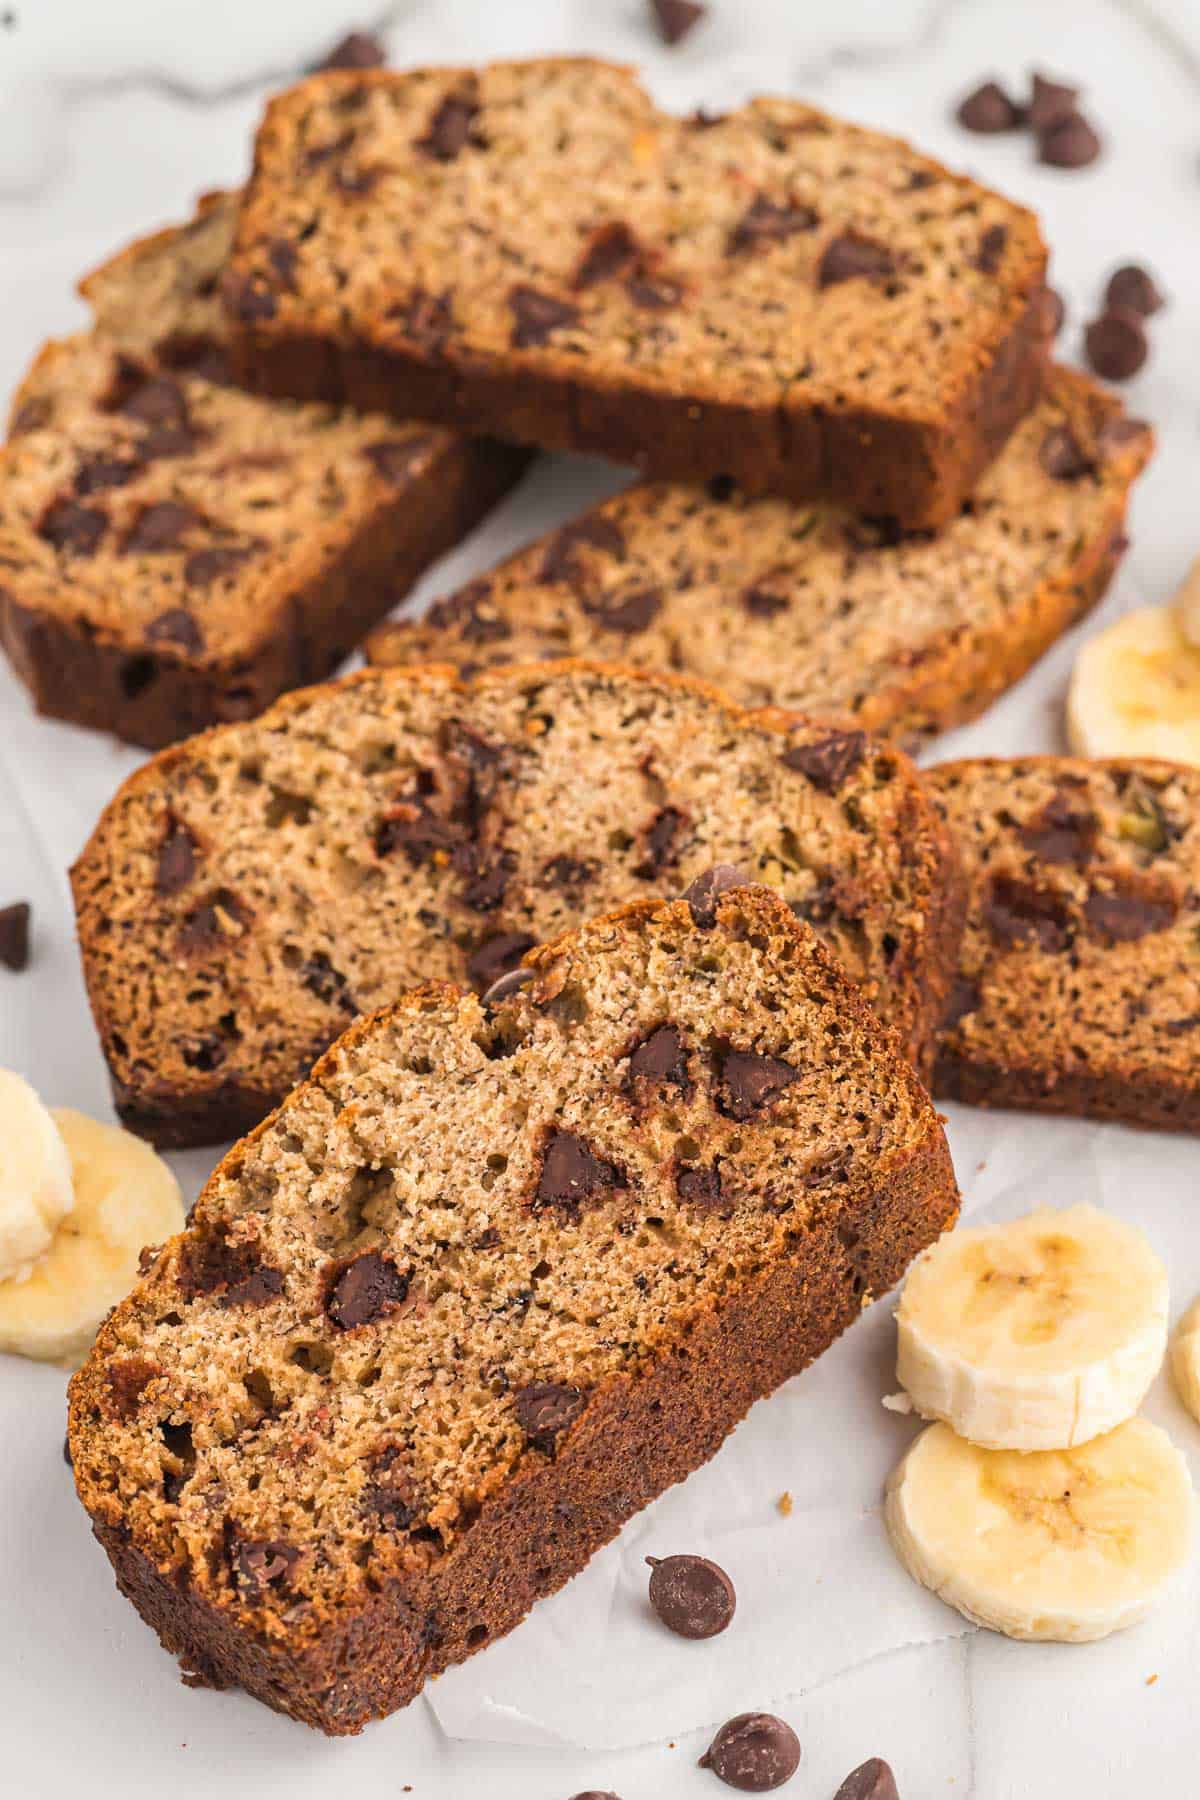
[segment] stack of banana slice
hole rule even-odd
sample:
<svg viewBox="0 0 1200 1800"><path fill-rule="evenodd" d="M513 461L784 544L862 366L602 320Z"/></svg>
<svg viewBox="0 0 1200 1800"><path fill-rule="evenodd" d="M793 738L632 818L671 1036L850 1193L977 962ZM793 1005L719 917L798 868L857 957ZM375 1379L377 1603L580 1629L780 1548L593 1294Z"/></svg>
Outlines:
<svg viewBox="0 0 1200 1800"><path fill-rule="evenodd" d="M1086 642L1076 659L1068 695L1067 722L1071 745L1078 755L1098 757L1151 757L1200 765L1200 562L1199 558L1171 605L1135 609Z"/></svg>
<svg viewBox="0 0 1200 1800"><path fill-rule="evenodd" d="M959 1229L934 1246L913 1266L898 1311L898 1375L914 1410L934 1422L917 1438L888 1481L885 1516L893 1547L911 1575L975 1622L1017 1638L1078 1642L1101 1638L1142 1618L1189 1557L1194 1523L1193 1491L1186 1463L1163 1430L1135 1416L1164 1358L1169 1328L1166 1270L1139 1231L1089 1205L1039 1211L1009 1224ZM1200 1394L1200 1323L1196 1319L1195 1366Z"/></svg>

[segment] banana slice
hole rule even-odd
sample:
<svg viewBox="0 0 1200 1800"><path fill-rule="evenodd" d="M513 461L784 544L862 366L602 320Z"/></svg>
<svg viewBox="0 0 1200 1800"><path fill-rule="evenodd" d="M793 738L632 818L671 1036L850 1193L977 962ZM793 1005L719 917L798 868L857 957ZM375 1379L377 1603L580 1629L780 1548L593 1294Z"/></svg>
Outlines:
<svg viewBox="0 0 1200 1800"><path fill-rule="evenodd" d="M1031 1453L985 1450L966 1442L941 1423L925 1428L889 1479L884 1515L892 1545L909 1573L972 1621L1015 1638L1075 1642L1097 1640L1142 1618L1189 1557L1195 1506L1187 1465L1164 1431L1144 1419L1132 1419L1108 1434L1074 1450Z"/></svg>
<svg viewBox="0 0 1200 1800"><path fill-rule="evenodd" d="M1174 608L1183 634L1191 644L1200 647L1200 556L1193 563L1185 580L1175 597Z"/></svg>
<svg viewBox="0 0 1200 1800"><path fill-rule="evenodd" d="M1068 693L1067 718L1069 740L1077 754L1096 757L1147 756L1200 765L1200 649L1186 637L1178 610L1162 607L1142 609L1129 613L1083 646L1076 660Z"/></svg>
<svg viewBox="0 0 1200 1800"><path fill-rule="evenodd" d="M962 1436L981 1446L1032 1451L1069 1448L1111 1430L1136 1412L1164 1358L1168 1327L1167 1272L1140 1231L1086 1204L1060 1210L1041 1209L1008 1224L961 1228L937 1241L912 1267L898 1309L898 1379L922 1417L944 1420Z"/></svg>
<svg viewBox="0 0 1200 1800"><path fill-rule="evenodd" d="M27 1279L36 1261L50 1247L58 1223L71 1212L74 1203L70 1157L55 1122L30 1085L17 1074L0 1069L0 1279L18 1283Z"/></svg>
<svg viewBox="0 0 1200 1800"><path fill-rule="evenodd" d="M69 1154L74 1184L74 1210L61 1221L51 1244L26 1280L0 1282L0 1349L40 1360L77 1364L85 1354L106 1311L128 1291L136 1275L141 1247L159 1243L183 1227L184 1209L179 1187L169 1168L146 1143L119 1128L98 1122L64 1107L51 1115Z"/></svg>
<svg viewBox="0 0 1200 1800"><path fill-rule="evenodd" d="M1182 1401L1193 1418L1200 1422L1200 1299L1197 1299L1181 1318L1176 1328L1171 1345L1171 1366L1177 1390Z"/></svg>

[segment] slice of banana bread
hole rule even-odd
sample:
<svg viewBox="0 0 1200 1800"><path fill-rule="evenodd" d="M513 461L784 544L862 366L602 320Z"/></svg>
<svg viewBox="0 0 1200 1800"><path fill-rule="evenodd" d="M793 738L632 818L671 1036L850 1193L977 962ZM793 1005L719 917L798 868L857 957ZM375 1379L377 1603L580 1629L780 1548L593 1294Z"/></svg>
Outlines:
<svg viewBox="0 0 1200 1800"><path fill-rule="evenodd" d="M1152 452L1152 432L1124 415L1119 402L1083 375L1056 369L1046 398L1020 425L960 515L938 535L904 534L834 509L663 485L633 487L526 549L416 622L389 622L368 641L368 655L381 664L443 659L466 669L545 656L619 655L625 663L686 671L717 683L741 703L795 705L907 741L977 716L1101 596L1124 546L1123 521L1130 487Z"/></svg>
<svg viewBox="0 0 1200 1800"><path fill-rule="evenodd" d="M77 1485L119 1584L195 1680L240 1685L270 1705L334 1734L405 1705L429 1677L505 1633L652 1498L710 1457L747 1407L815 1357L956 1215L955 1181L939 1119L911 1067L810 930L765 888L709 889L694 901L633 903L533 954L530 984L492 1008L447 984L430 983L349 1030L277 1112L224 1159L200 1197L189 1229L149 1256L145 1276L107 1322L71 1391L70 1445Z"/></svg>
<svg viewBox="0 0 1200 1800"><path fill-rule="evenodd" d="M1037 394L1049 349L1044 247L1033 215L892 139L839 122L791 99L763 98L721 118L660 113L629 70L593 60L555 59L486 67L318 75L271 101L260 131L225 290L249 380L266 391L415 414L541 445L598 451L673 480L731 476L744 488L805 498L827 493L854 508L923 528L949 519Z"/></svg>
<svg viewBox="0 0 1200 1800"><path fill-rule="evenodd" d="M216 286L231 241L236 195L212 195L190 224L140 241L81 284L97 315L94 330L45 346L15 397L9 443L0 453L0 641L40 710L155 748L213 722L253 715L283 690L327 674L440 553L459 540L515 481L524 462L519 452L431 428L257 398L230 387L227 334Z"/></svg>
<svg viewBox="0 0 1200 1800"><path fill-rule="evenodd" d="M1152 760L1093 761L1049 756L950 763L926 771L931 790L955 837L972 888L960 967L939 1047L936 1091L954 1099L1116 1119L1165 1128L1200 1130L1200 770Z"/></svg>
<svg viewBox="0 0 1200 1800"><path fill-rule="evenodd" d="M781 713L745 714L699 684L597 665L561 664L492 672L462 686L448 669L372 670L285 698L259 720L220 729L164 753L130 778L106 810L72 874L87 985L123 1120L165 1146L222 1139L258 1122L351 1020L424 979L448 978L486 989L533 944L623 900L676 892L709 862L729 862L776 887L818 930L915 1056L930 1044L949 990L961 927L962 892L944 830L905 757L863 735Z"/></svg>

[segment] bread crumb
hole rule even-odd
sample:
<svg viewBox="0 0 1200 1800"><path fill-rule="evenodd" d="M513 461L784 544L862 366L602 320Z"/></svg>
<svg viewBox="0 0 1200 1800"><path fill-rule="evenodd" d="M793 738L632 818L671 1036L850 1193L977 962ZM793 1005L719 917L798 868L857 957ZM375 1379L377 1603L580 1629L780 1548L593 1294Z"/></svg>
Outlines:
<svg viewBox="0 0 1200 1800"><path fill-rule="evenodd" d="M777 1509L782 1516L791 1517L793 1510L793 1497L789 1491L784 1491L780 1496L777 1502Z"/></svg>

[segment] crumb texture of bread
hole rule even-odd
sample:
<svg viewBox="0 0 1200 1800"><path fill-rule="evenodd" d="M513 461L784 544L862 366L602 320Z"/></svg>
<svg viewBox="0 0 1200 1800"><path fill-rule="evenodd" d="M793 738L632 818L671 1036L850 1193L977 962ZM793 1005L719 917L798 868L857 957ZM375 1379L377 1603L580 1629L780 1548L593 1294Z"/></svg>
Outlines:
<svg viewBox="0 0 1200 1800"><path fill-rule="evenodd" d="M433 559L460 539L519 475L521 454L428 426L255 397L232 386L228 333L216 287L232 237L236 195L208 196L193 222L140 241L84 280L82 290L95 311L94 329L44 347L17 393L0 462L0 641L42 711L101 728L153 749L218 721L252 716L284 690L325 676L400 597Z"/></svg>
<svg viewBox="0 0 1200 1800"><path fill-rule="evenodd" d="M935 1091L950 1099L1112 1119L1167 1129L1200 1130L1200 770L1155 760L1090 760L1048 756L954 762L926 770L929 788L955 839L970 889L960 966L938 1047Z"/></svg>
<svg viewBox="0 0 1200 1800"><path fill-rule="evenodd" d="M380 664L446 660L465 670L550 656L616 656L631 665L674 669L714 682L742 705L776 704L837 717L902 742L922 738L977 716L1101 597L1124 547L1123 521L1130 488L1152 452L1152 432L1125 416L1118 401L1084 376L1058 368L1041 403L1019 426L958 517L936 534L899 532L884 521L858 519L838 509L657 483L631 488L531 545L415 621L391 621L368 640L368 655Z"/></svg>
<svg viewBox="0 0 1200 1800"><path fill-rule="evenodd" d="M259 1121L351 1020L424 979L451 979L483 991L536 943L625 900L676 893L711 863L730 863L775 888L822 936L916 1058L927 1048L944 1005L961 931L961 891L945 831L904 755L861 734L777 713L744 714L697 684L597 665L560 664L489 673L464 686L447 669L371 670L285 698L259 720L223 728L164 753L129 780L107 808L72 875L88 989L124 1122L162 1144L222 1140Z"/></svg>
<svg viewBox="0 0 1200 1800"><path fill-rule="evenodd" d="M812 932L765 888L740 887L694 909L688 901L632 903L537 951L526 987L492 1007L448 984L430 983L349 1030L277 1111L218 1165L184 1233L149 1255L141 1281L109 1318L71 1390L70 1443L77 1486L125 1591L197 1680L240 1684L266 1702L330 1733L348 1732L410 1700L430 1676L505 1633L664 1487L708 1459L750 1404L809 1362L955 1218L958 1194L940 1121L916 1074Z"/></svg>
<svg viewBox="0 0 1200 1800"><path fill-rule="evenodd" d="M342 400L485 430L543 447L589 449L673 480L730 476L748 491L829 496L920 528L949 519L1038 393L1047 361L1045 251L1034 215L889 138L845 124L793 100L766 97L717 119L659 112L629 70L582 58L491 65L485 68L321 74L275 98L264 116L224 291L248 381L266 391Z"/></svg>

